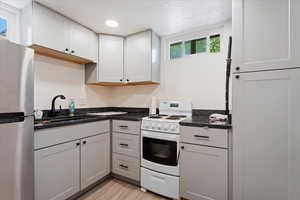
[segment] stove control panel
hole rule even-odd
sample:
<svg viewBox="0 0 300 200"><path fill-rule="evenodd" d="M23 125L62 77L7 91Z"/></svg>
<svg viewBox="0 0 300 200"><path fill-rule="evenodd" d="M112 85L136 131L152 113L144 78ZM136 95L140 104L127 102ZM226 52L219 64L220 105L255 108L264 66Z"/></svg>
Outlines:
<svg viewBox="0 0 300 200"><path fill-rule="evenodd" d="M142 130L146 130L153 131L161 132L172 133L179 134L179 123L175 122L158 121L144 120L142 122Z"/></svg>

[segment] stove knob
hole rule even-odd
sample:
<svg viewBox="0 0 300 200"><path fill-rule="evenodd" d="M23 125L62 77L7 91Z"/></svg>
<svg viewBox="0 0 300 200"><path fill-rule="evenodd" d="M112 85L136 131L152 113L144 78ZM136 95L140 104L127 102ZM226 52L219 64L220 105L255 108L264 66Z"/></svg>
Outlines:
<svg viewBox="0 0 300 200"><path fill-rule="evenodd" d="M156 123L152 123L152 129L155 129L157 125Z"/></svg>
<svg viewBox="0 0 300 200"><path fill-rule="evenodd" d="M164 126L164 130L167 131L170 127L170 125L169 124L165 124Z"/></svg>
<svg viewBox="0 0 300 200"><path fill-rule="evenodd" d="M162 128L161 124L158 124L157 127L158 130L161 130Z"/></svg>
<svg viewBox="0 0 300 200"><path fill-rule="evenodd" d="M171 125L170 129L172 130L170 131L175 131L176 129L176 125Z"/></svg>
<svg viewBox="0 0 300 200"><path fill-rule="evenodd" d="M144 128L146 128L146 129L150 128L150 124L147 122L144 123Z"/></svg>

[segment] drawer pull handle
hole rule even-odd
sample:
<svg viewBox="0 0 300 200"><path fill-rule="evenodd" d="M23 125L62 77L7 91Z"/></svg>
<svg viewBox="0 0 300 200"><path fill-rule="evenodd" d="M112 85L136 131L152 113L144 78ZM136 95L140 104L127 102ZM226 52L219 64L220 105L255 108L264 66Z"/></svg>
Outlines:
<svg viewBox="0 0 300 200"><path fill-rule="evenodd" d="M128 126L126 125L120 125L119 127L122 129L128 129Z"/></svg>
<svg viewBox="0 0 300 200"><path fill-rule="evenodd" d="M196 138L202 140L209 140L209 136L195 135L193 136Z"/></svg>
<svg viewBox="0 0 300 200"><path fill-rule="evenodd" d="M128 147L130 145L123 143L118 144L122 147Z"/></svg>
<svg viewBox="0 0 300 200"><path fill-rule="evenodd" d="M128 170L128 166L126 165L120 164L119 166L124 169Z"/></svg>

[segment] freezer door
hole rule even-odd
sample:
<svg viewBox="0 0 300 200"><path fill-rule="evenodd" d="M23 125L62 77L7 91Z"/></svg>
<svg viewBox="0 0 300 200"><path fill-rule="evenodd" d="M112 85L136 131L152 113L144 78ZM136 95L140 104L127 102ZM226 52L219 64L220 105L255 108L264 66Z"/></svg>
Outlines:
<svg viewBox="0 0 300 200"><path fill-rule="evenodd" d="M34 200L34 166L33 137L34 132L33 127L33 117L26 117L24 121L14 123L0 124L0 190L1 200Z"/></svg>
<svg viewBox="0 0 300 200"><path fill-rule="evenodd" d="M34 53L33 50L13 43L6 40L0 40L0 105L0 113L23 112L27 115L33 114L34 82L33 57Z"/></svg>

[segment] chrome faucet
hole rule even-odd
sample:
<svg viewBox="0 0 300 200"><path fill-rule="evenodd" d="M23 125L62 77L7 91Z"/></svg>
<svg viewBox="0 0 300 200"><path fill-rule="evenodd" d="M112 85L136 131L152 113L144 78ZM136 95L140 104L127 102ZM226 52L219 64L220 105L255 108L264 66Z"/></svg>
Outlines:
<svg viewBox="0 0 300 200"><path fill-rule="evenodd" d="M55 96L52 100L51 112L51 116L55 116L57 113L56 109L55 108L55 102L57 98L63 99L63 100L67 98L63 95L59 95Z"/></svg>

